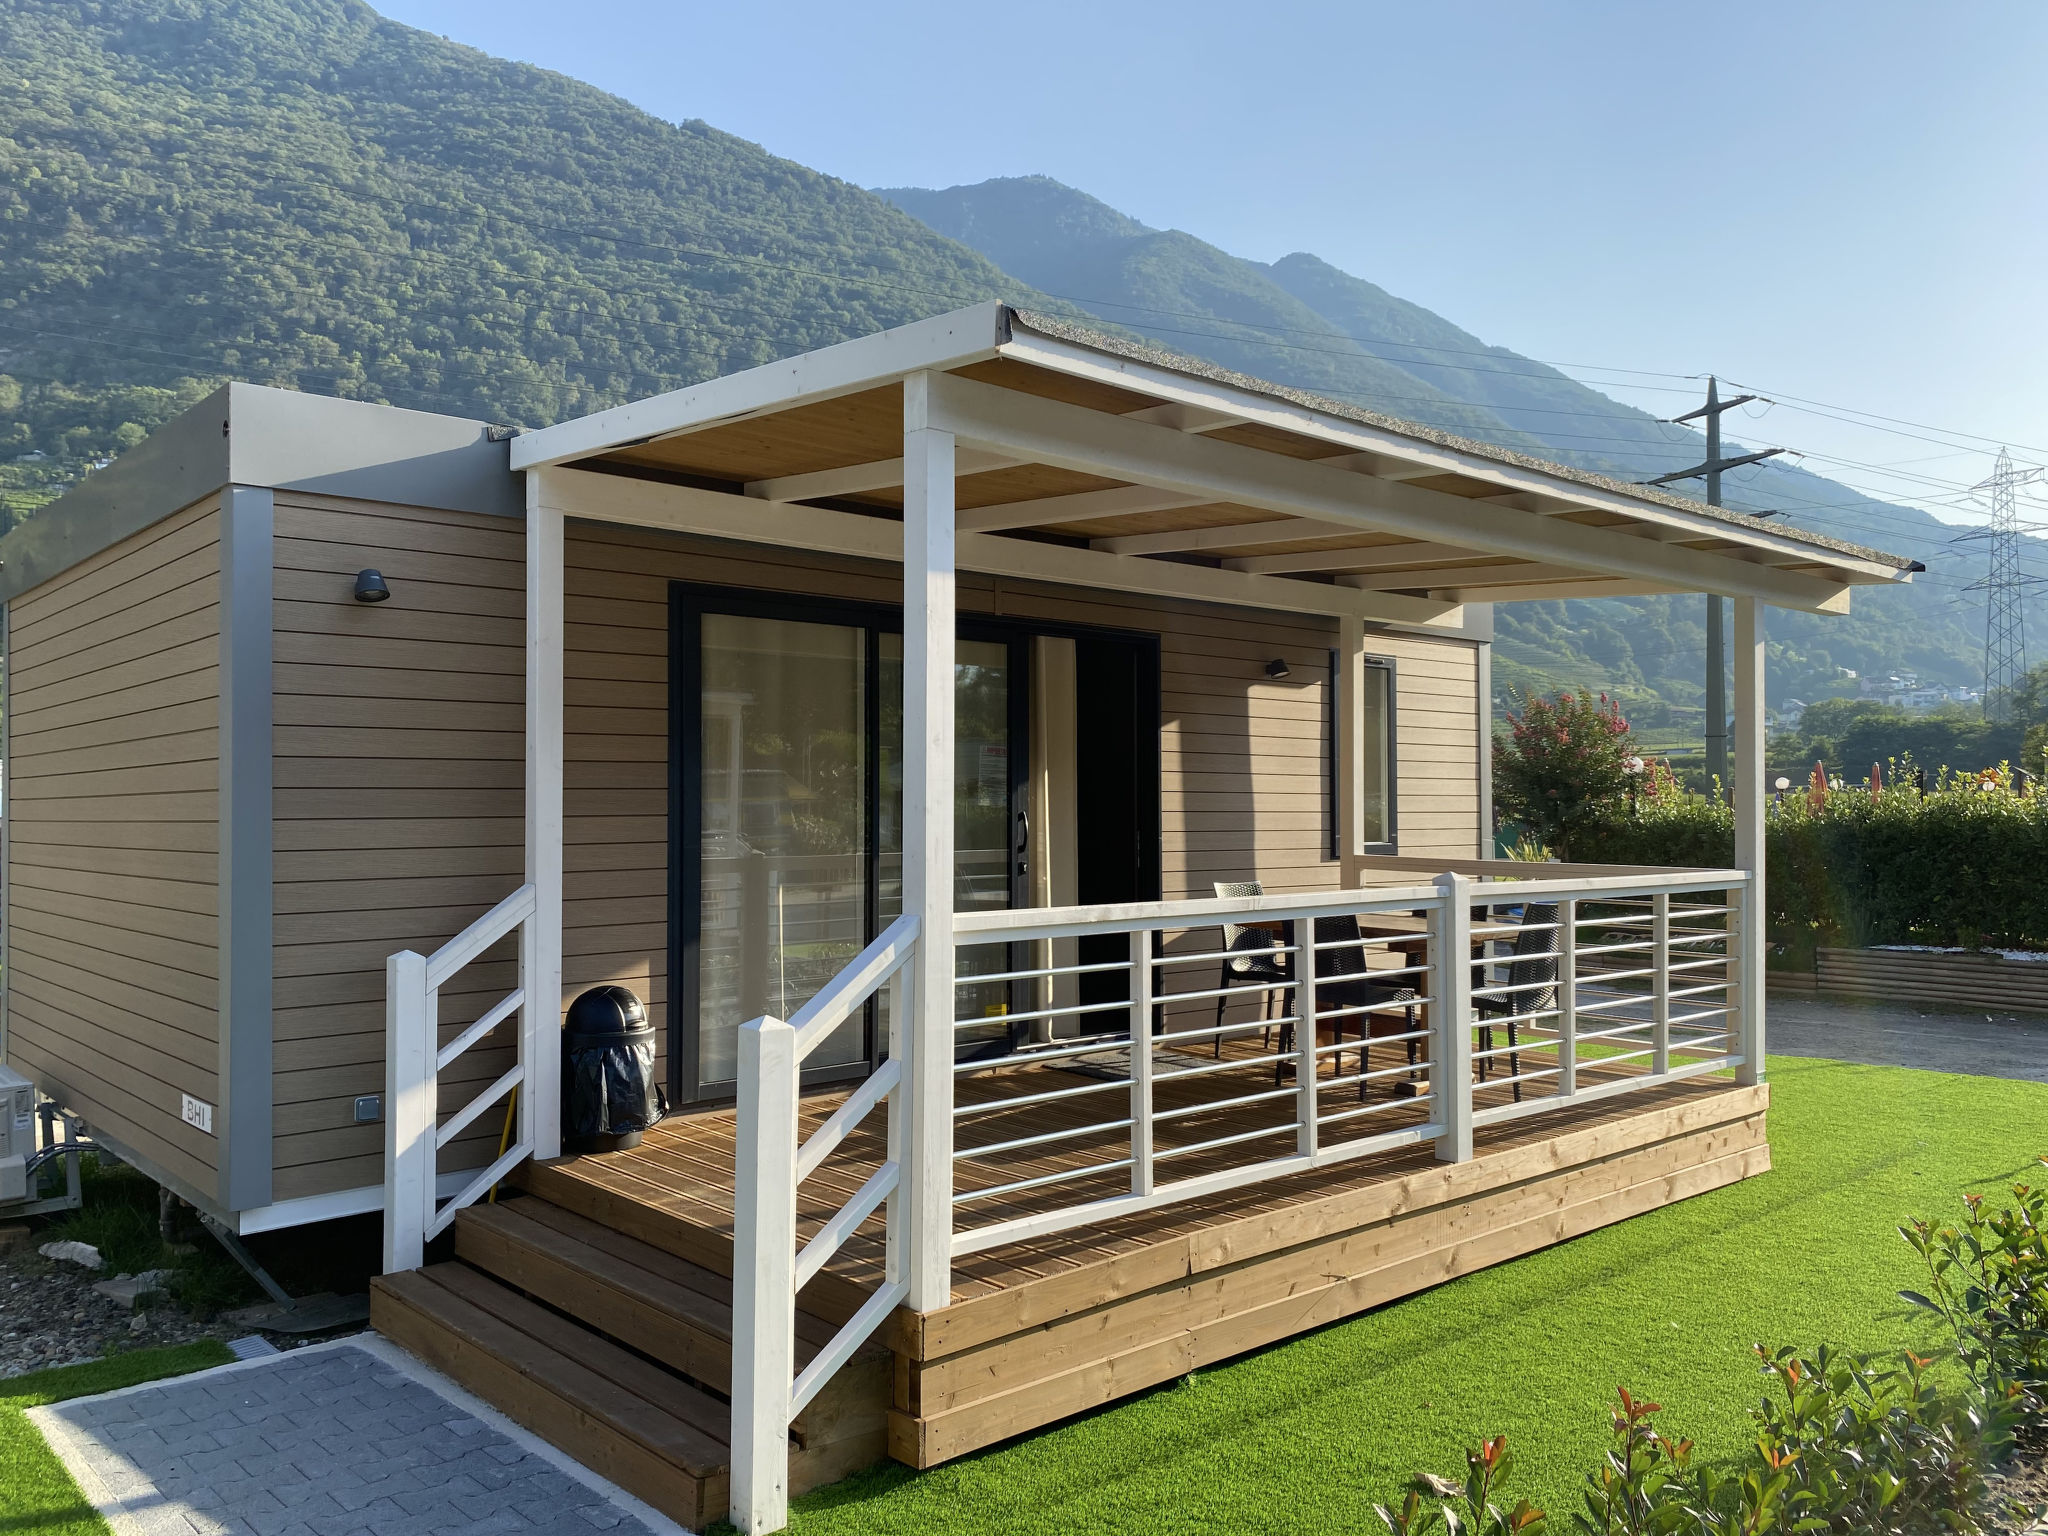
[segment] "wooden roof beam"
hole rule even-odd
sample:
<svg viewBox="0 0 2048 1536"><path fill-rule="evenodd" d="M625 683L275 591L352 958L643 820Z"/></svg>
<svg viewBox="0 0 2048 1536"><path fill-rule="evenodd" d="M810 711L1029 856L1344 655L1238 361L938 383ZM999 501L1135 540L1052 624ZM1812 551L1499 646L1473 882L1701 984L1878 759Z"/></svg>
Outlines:
<svg viewBox="0 0 2048 1536"><path fill-rule="evenodd" d="M1197 566L1113 556L1082 548L962 532L956 543L957 568L1009 577L1292 613L1321 614L1424 630L1462 627L1464 615L1457 606L1398 593L1383 594ZM538 472L540 502L572 517L898 563L903 559L903 525L888 518L788 503L770 503L729 493L554 466Z"/></svg>
<svg viewBox="0 0 2048 1536"><path fill-rule="evenodd" d="M750 497L773 502L797 502L860 494L901 487L904 481L904 460L899 457L824 470L746 482L743 492ZM956 456L956 475L963 476L1012 467L1021 461L1012 456L961 449Z"/></svg>
<svg viewBox="0 0 2048 1536"><path fill-rule="evenodd" d="M1212 439L1188 435L949 374L929 374L924 420L967 444L1073 470L1236 504L1418 538L1467 540L1485 551L1679 588L1742 596L1805 611L1838 611L1847 605L1846 586L1706 554L1677 545L1653 544L1555 518L1537 518L1503 507Z"/></svg>
<svg viewBox="0 0 2048 1536"><path fill-rule="evenodd" d="M1338 576L1338 584L1365 591L1431 590L1454 584L1477 586L1482 584L1587 579L1584 571L1571 565L1533 563L1480 567L1445 567L1367 572Z"/></svg>
<svg viewBox="0 0 2048 1536"><path fill-rule="evenodd" d="M1223 560L1225 568L1260 574L1373 570L1403 566L1431 566L1447 560L1467 560L1489 556L1486 550L1440 543L1409 543L1239 557ZM1338 534L1356 530L1334 529ZM1404 585L1423 585L1412 581Z"/></svg>

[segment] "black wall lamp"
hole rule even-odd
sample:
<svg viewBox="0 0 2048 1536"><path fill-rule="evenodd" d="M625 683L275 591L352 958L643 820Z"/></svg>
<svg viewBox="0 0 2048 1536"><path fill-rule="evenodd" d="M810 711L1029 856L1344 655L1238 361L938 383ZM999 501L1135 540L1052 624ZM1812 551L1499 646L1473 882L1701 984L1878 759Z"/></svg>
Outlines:
<svg viewBox="0 0 2048 1536"><path fill-rule="evenodd" d="M353 592L354 599L361 603L380 603L388 600L391 594L385 579L380 572L374 569L364 569L357 574Z"/></svg>
<svg viewBox="0 0 2048 1536"><path fill-rule="evenodd" d="M1283 659L1274 659L1265 666L1265 675L1269 678L1277 681L1287 679L1291 674L1291 670L1287 662Z"/></svg>

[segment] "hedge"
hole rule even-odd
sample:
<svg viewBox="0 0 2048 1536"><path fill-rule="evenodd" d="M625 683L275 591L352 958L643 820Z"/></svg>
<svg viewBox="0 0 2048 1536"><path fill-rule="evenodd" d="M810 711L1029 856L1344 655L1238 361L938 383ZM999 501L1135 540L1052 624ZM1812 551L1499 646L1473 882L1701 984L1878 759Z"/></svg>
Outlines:
<svg viewBox="0 0 2048 1536"><path fill-rule="evenodd" d="M2048 950L2048 794L2016 792L2003 770L1977 775L1946 774L1924 793L1906 780L1884 788L1800 789L1779 795L1771 806L1766 833L1767 918L1774 959L1804 965L1817 945L1918 944ZM1733 859L1733 810L1711 799L1667 786L1631 805L1620 801L1573 839L1573 858L1598 862L1726 867Z"/></svg>

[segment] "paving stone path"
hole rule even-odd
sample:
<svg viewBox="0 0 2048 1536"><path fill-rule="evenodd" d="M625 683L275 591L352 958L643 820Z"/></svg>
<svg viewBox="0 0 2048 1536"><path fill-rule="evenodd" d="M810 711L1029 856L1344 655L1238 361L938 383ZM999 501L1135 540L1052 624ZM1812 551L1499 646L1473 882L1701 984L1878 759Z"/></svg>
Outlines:
<svg viewBox="0 0 2048 1536"><path fill-rule="evenodd" d="M33 1411L33 1416L118 1536L505 1536L532 1531L654 1536L680 1529L580 1470L454 1388L441 1384L382 1340L361 1338Z"/></svg>

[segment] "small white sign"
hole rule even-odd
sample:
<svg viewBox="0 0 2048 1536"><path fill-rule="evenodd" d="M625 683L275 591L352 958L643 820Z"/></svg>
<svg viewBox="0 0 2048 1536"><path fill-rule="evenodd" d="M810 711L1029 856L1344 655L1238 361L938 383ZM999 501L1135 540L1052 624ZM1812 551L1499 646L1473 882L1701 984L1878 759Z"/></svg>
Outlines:
<svg viewBox="0 0 2048 1536"><path fill-rule="evenodd" d="M184 1094L182 1104L182 1117L185 1122L210 1135L213 1131L213 1105L198 1099L189 1094Z"/></svg>

